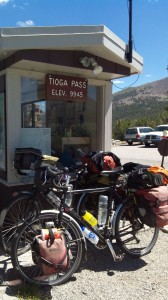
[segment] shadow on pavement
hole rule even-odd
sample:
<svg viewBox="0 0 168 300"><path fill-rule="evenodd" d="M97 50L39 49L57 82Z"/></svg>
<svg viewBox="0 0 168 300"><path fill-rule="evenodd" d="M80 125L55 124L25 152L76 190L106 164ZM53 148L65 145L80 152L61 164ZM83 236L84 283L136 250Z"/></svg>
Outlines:
<svg viewBox="0 0 168 300"><path fill-rule="evenodd" d="M107 248L103 250L95 249L97 248L91 245L88 250L87 257L87 261L83 264L83 268L91 270L96 272L107 271L107 273L110 271L117 271L121 272L128 271L134 271L139 269L145 266L146 262L141 258L132 258L126 255L124 257L121 261L117 262L114 261L111 254L109 249ZM117 245L113 245L116 252L116 253L120 253L120 249Z"/></svg>
<svg viewBox="0 0 168 300"><path fill-rule="evenodd" d="M114 262L114 261L108 248L102 250L98 249L92 245L89 245L87 255L87 261L83 262L81 266L77 272L81 272L85 269L97 272L107 271L107 276L113 276L116 270L121 272L130 271L134 271L141 268L147 264L141 259L133 259L127 256L124 257L122 261L118 262ZM24 298L24 294L28 291L32 290L35 294L39 296L39 299L52 299L51 291L53 287L43 287L35 286L34 288L28 283L23 282L20 277L16 270L13 269L10 259L10 257L7 257L0 253L1 260L0 261L0 299L2 294L14 297L19 293L20 297ZM114 245L116 253L119 253L120 251L117 245ZM75 281L77 280L74 274L69 281ZM1 289L2 286L3 292Z"/></svg>
<svg viewBox="0 0 168 300"><path fill-rule="evenodd" d="M10 257L6 256L0 250L0 299L6 299L7 295L9 298L12 297L12 300L16 298L17 299L18 299L17 295L19 294L19 297L21 297L21 299L27 299L26 295L30 293L31 290L32 297L34 295L38 295L39 299L52 299L51 292L52 287L44 287L34 286L34 287L28 283L23 282L20 278L19 274L18 273L13 267L11 263Z"/></svg>

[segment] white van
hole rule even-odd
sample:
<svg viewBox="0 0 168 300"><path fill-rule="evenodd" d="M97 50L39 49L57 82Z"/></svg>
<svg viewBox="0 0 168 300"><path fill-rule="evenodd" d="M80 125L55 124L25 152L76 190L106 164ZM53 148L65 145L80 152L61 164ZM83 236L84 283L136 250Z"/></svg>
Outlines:
<svg viewBox="0 0 168 300"><path fill-rule="evenodd" d="M132 127L127 129L125 134L125 138L124 140L129 144L127 145L132 145L134 141L135 142L138 142L142 144L143 143L142 138L144 136L149 132L153 131L154 130L150 127Z"/></svg>

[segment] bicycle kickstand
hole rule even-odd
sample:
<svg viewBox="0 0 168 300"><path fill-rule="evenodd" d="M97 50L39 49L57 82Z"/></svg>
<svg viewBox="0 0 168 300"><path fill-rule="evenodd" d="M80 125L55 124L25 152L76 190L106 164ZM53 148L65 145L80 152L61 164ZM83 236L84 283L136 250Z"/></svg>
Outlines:
<svg viewBox="0 0 168 300"><path fill-rule="evenodd" d="M111 252L113 258L115 262L120 261L123 259L124 255L122 254L116 254L116 253L113 247L112 242L108 239L107 238L106 242Z"/></svg>

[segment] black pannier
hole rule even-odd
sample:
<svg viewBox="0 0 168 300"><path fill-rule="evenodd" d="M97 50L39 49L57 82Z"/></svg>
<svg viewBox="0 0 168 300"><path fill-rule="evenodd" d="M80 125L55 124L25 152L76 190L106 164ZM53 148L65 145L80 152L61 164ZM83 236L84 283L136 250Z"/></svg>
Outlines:
<svg viewBox="0 0 168 300"><path fill-rule="evenodd" d="M15 149L14 164L14 168L18 170L34 170L34 167L36 160L42 156L42 154L41 150L34 148L17 148Z"/></svg>
<svg viewBox="0 0 168 300"><path fill-rule="evenodd" d="M132 164L131 162L124 165L123 166L123 171L128 175L127 180L127 186L128 188L139 189L143 189L165 185L163 183L163 179L161 174L155 174L151 172L148 170L149 166L133 163Z"/></svg>

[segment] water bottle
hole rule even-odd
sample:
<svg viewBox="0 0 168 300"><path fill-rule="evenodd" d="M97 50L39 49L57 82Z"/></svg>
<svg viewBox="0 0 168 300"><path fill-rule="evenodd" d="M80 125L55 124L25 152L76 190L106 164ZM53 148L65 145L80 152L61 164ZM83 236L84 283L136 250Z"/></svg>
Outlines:
<svg viewBox="0 0 168 300"><path fill-rule="evenodd" d="M66 194L65 203L67 206L71 206L72 200L72 196L71 192L73 188L72 184L71 186L70 184L68 187L68 193Z"/></svg>
<svg viewBox="0 0 168 300"><path fill-rule="evenodd" d="M84 236L91 242L94 244L97 244L99 240L99 237L91 231L84 226L81 227L81 228Z"/></svg>
<svg viewBox="0 0 168 300"><path fill-rule="evenodd" d="M107 216L107 211L108 197L104 195L100 195L99 198L98 213L98 225L101 226L105 225Z"/></svg>
<svg viewBox="0 0 168 300"><path fill-rule="evenodd" d="M82 218L87 221L87 224L88 222L91 226L96 227L96 226L98 222L96 218L90 213L87 211L85 211L80 214L82 214Z"/></svg>

